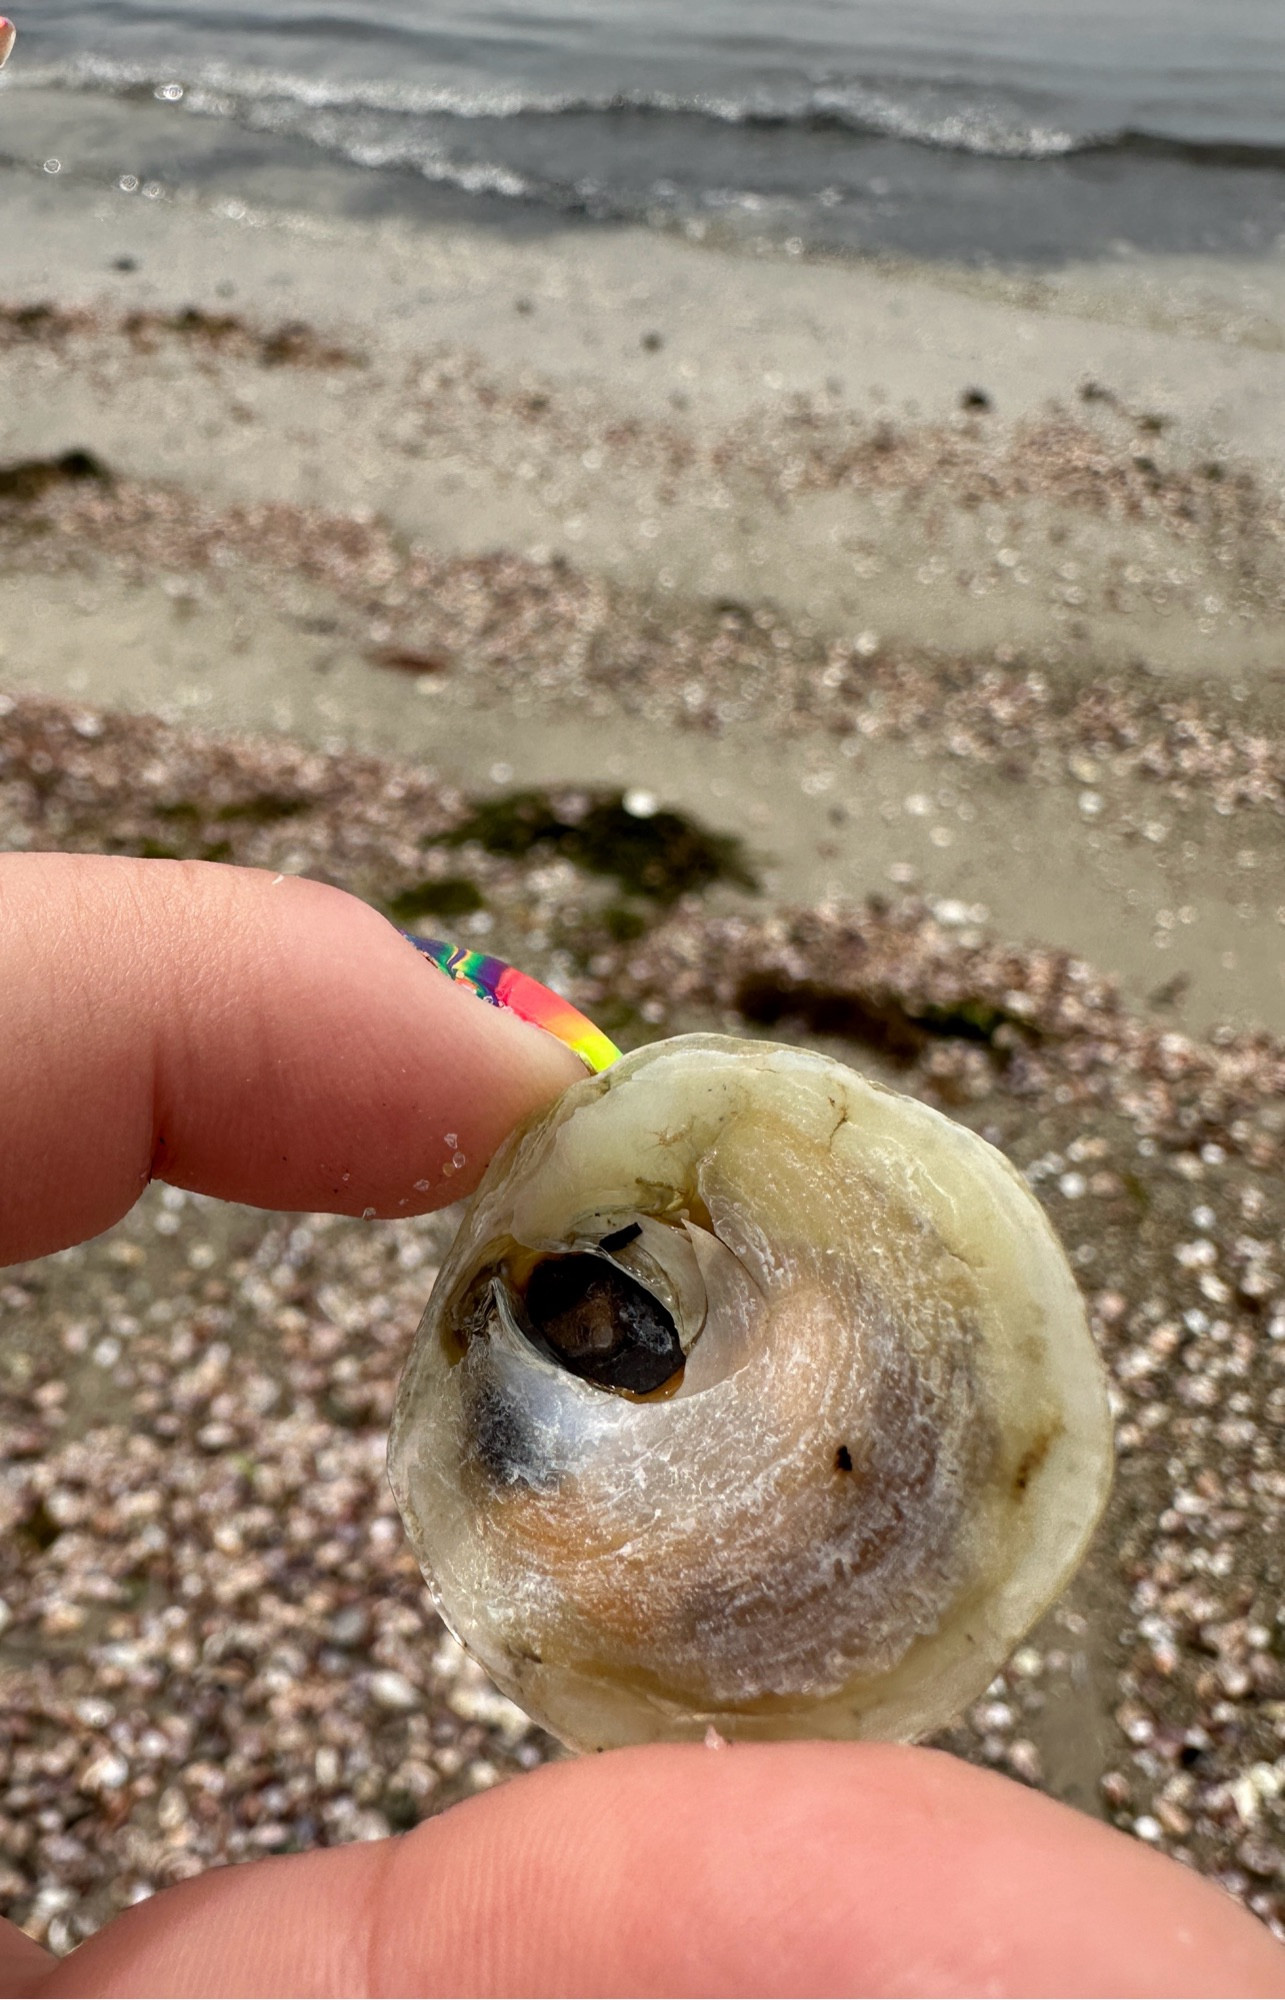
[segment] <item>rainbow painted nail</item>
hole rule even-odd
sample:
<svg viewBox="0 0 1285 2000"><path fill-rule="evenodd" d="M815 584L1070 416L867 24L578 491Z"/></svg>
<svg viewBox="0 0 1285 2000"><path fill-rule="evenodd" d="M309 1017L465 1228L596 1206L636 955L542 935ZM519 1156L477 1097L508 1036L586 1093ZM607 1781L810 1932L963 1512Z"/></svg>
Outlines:
<svg viewBox="0 0 1285 2000"><path fill-rule="evenodd" d="M434 939L403 932L409 942L448 977L465 986L490 1005L510 1010L519 1018L550 1033L574 1051L594 1074L606 1070L621 1054L605 1034L561 996L523 972L494 957Z"/></svg>

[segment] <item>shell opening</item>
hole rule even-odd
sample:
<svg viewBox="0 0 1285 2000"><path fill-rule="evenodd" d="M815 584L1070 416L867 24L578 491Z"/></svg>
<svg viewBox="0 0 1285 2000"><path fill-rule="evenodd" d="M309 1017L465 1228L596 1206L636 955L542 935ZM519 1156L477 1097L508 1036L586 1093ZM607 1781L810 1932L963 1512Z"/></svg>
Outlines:
<svg viewBox="0 0 1285 2000"><path fill-rule="evenodd" d="M695 1394L726 1378L749 1358L749 1344L765 1302L761 1284L748 1263L710 1228L693 1222L685 1208L665 1219L640 1211L625 1222L614 1216L604 1234L601 1216L576 1219L562 1236L525 1244L512 1237L491 1243L484 1259L441 1315L440 1338L451 1366L461 1361L474 1341L502 1340L510 1350L533 1349L555 1367L594 1387L635 1400Z"/></svg>
<svg viewBox="0 0 1285 2000"><path fill-rule="evenodd" d="M571 1373L604 1388L644 1395L668 1385L684 1366L684 1352L675 1320L659 1299L640 1282L609 1259L590 1253L577 1252L544 1258L530 1272L523 1301L525 1330L538 1348Z"/></svg>

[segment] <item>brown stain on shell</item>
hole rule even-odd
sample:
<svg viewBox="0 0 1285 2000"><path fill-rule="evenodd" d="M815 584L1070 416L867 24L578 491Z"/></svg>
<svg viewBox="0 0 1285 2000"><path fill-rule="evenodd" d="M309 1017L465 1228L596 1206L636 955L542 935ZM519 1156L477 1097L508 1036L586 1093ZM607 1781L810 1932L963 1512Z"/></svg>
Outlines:
<svg viewBox="0 0 1285 2000"><path fill-rule="evenodd" d="M1046 1460L1054 1442L1063 1427L1055 1423L1047 1426L1039 1433L1023 1454L1012 1475L1010 1489L1015 1499L1020 1499L1026 1492L1033 1477Z"/></svg>

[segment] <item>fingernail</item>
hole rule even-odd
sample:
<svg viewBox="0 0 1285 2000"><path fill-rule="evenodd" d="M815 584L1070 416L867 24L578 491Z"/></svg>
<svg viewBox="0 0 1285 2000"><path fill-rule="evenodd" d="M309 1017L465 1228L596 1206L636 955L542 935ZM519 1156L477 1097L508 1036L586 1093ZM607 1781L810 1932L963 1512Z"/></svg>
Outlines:
<svg viewBox="0 0 1285 2000"><path fill-rule="evenodd" d="M478 997L553 1035L576 1053L592 1073L600 1073L617 1060L621 1053L603 1032L561 996L523 972L494 957L445 942L403 932L409 942L448 977L475 993Z"/></svg>

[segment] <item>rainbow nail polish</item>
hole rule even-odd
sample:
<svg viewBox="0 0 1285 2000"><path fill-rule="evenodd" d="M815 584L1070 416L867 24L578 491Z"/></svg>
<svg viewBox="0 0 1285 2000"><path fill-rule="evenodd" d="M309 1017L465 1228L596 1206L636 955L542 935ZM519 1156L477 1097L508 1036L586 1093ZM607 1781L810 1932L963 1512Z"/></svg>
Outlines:
<svg viewBox="0 0 1285 2000"><path fill-rule="evenodd" d="M620 1052L608 1037L565 999L518 969L494 957L434 939L403 932L409 942L448 977L465 986L489 1004L512 1011L517 1017L550 1033L574 1051L594 1074L603 1071L618 1059Z"/></svg>

